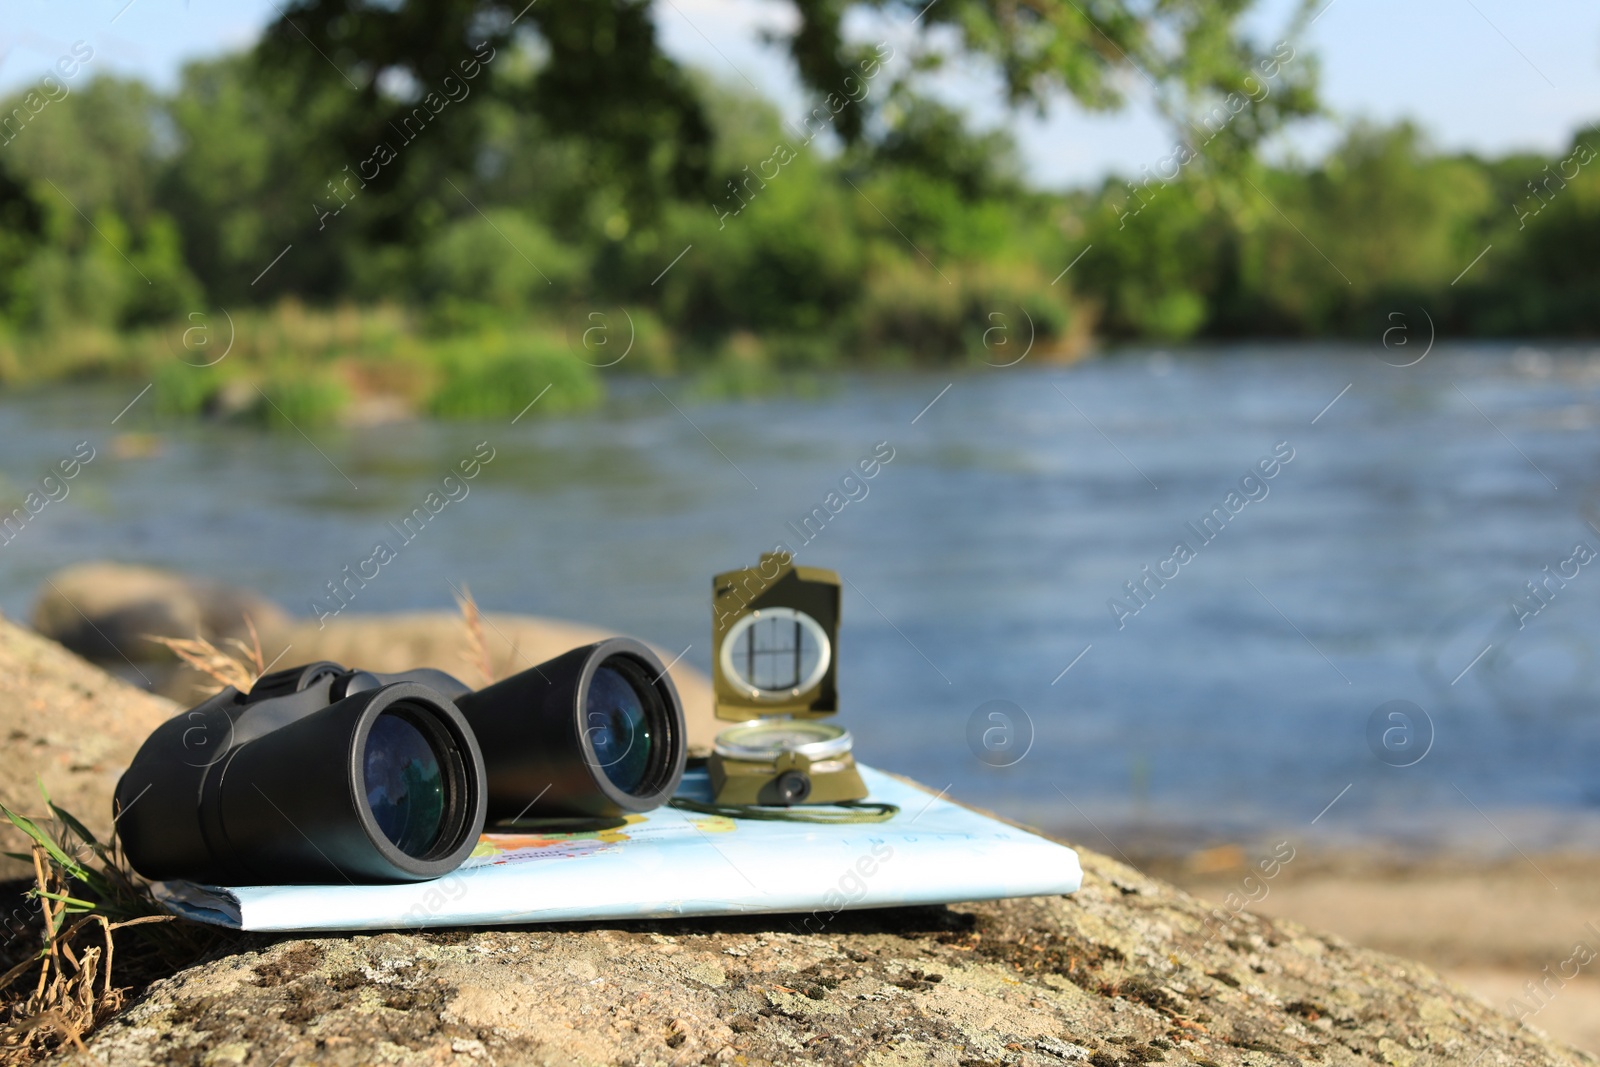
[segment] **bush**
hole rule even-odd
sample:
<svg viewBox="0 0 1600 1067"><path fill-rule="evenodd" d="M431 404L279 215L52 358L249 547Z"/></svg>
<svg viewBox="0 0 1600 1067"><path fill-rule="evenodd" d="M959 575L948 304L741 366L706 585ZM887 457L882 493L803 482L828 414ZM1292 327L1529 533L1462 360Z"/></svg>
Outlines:
<svg viewBox="0 0 1600 1067"><path fill-rule="evenodd" d="M580 252L559 243L542 227L517 210L492 208L486 215L472 214L450 225L425 247L420 258L419 295L426 301L438 302L457 328L481 323L481 319L525 314L531 308L557 306L569 298L587 267Z"/></svg>
<svg viewBox="0 0 1600 1067"><path fill-rule="evenodd" d="M937 272L904 260L889 263L871 274L849 340L862 359L881 363L944 362L967 359L995 364L1012 362L1030 350L1043 354L1058 346L1065 339L1072 321L1064 293L1058 295L1035 267L994 264L950 265Z"/></svg>
<svg viewBox="0 0 1600 1067"><path fill-rule="evenodd" d="M264 425L274 429L293 429L333 423L352 399L348 388L331 369L308 371L302 368L284 366L269 373L259 387L262 402L250 410L250 414Z"/></svg>
<svg viewBox="0 0 1600 1067"><path fill-rule="evenodd" d="M153 407L159 415L195 416L206 410L208 403L225 381L224 374L215 369L189 366L172 360L157 367L152 394Z"/></svg>
<svg viewBox="0 0 1600 1067"><path fill-rule="evenodd" d="M438 417L457 418L515 417L537 398L540 412L563 412L593 407L604 395L598 372L575 357L561 338L542 335L508 336L493 334L441 344L432 353L437 369L436 384L427 402L427 410Z"/></svg>

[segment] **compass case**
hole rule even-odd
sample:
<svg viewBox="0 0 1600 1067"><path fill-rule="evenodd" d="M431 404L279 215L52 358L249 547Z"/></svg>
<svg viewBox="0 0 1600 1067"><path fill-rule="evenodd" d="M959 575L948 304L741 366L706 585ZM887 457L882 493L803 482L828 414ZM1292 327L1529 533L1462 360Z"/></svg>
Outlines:
<svg viewBox="0 0 1600 1067"><path fill-rule="evenodd" d="M851 736L840 728L812 721L835 714L838 708L836 643L840 614L840 579L835 571L795 566L787 553L764 554L757 566L717 574L713 580L713 676L716 718L746 725L730 727L719 734L707 767L714 797L718 804L774 806L828 804L865 799L869 793L851 757ZM787 735L816 733L809 742Z"/></svg>
<svg viewBox="0 0 1600 1067"><path fill-rule="evenodd" d="M708 763L708 775L716 803L726 805L790 806L796 804L832 804L866 799L869 793L850 754L826 760L812 761L799 753L785 753L776 760L759 762L726 757L714 752Z"/></svg>
<svg viewBox="0 0 1600 1067"><path fill-rule="evenodd" d="M758 565L716 575L713 580L713 675L716 718L738 723L770 716L810 718L832 715L838 710L836 642L840 615L840 579L836 572L820 568L795 566L786 553L764 553Z"/></svg>

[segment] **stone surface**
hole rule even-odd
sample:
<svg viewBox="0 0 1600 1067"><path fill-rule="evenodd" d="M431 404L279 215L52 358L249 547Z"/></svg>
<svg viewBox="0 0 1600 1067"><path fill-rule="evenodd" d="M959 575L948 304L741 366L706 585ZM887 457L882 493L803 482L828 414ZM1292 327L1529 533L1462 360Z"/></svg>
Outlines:
<svg viewBox="0 0 1600 1067"><path fill-rule="evenodd" d="M172 658L166 648L148 640L148 635L189 638L201 635L219 644L225 637L245 637L244 617L248 614L261 632L276 632L290 624L290 616L280 607L250 590L193 578L152 567L97 561L70 566L48 576L36 596L31 619L34 630L93 660L126 665L165 662Z"/></svg>
<svg viewBox="0 0 1600 1067"><path fill-rule="evenodd" d="M164 1063L321 1064L791 1064L1105 1065L1148 1063L1243 1065L1315 1064L1478 1065L1594 1064L1596 1060L1548 1041L1447 983L1422 966L1247 913L1232 918L1208 941L1198 900L1085 850L1086 884L1075 896L842 914L810 933L788 916L246 941L225 955L159 983L89 1042L93 1061L111 1067Z"/></svg>
<svg viewBox="0 0 1600 1067"><path fill-rule="evenodd" d="M38 786L41 780L55 802L82 819L98 836L110 833L111 799L117 779L151 729L180 709L170 701L125 684L58 645L0 617L0 803L30 815L44 809ZM22 835L0 820L0 851L26 851ZM0 879L32 877L31 866L0 855Z"/></svg>
<svg viewBox="0 0 1600 1067"><path fill-rule="evenodd" d="M136 1067L152 1064L225 1065L484 1064L947 1064L953 1067L1165 1063L1229 1065L1321 1064L1593 1065L1600 1061L1550 1041L1415 964L1277 920L1212 908L1172 887L1080 847L1085 886L1074 896L841 914L827 920L774 916L302 938L237 935L206 961L150 985L88 1041L89 1053L62 1052L55 1061ZM71 809L103 822L118 764L173 706L129 688L55 645L0 619L0 728L6 729L1 791L26 809L36 771Z"/></svg>

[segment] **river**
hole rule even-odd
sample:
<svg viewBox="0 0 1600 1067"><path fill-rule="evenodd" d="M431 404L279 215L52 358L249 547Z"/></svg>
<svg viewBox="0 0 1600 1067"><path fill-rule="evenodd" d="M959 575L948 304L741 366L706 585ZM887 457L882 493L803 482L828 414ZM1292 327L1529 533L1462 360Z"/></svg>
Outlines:
<svg viewBox="0 0 1600 1067"><path fill-rule="evenodd" d="M451 582L468 584L485 609L580 619L636 634L709 667L709 575L748 563L780 541L846 578L840 660L843 713L863 759L1013 816L1075 831L1102 850L1136 832L1184 845L1281 830L1398 844L1536 848L1600 842L1599 566L1582 558L1599 548L1600 349L1438 344L1423 362L1378 344L1129 351L1079 364L828 378L801 397L694 403L684 384L617 378L601 411L554 419L530 407L515 424L421 423L300 433L162 420L144 396L112 425L139 383L0 396L5 496L16 499L84 439L97 456L2 552L0 608L22 618L44 574L72 562L106 557L187 570L261 590L302 615L346 564L354 565L483 441L494 459L358 596L353 611L452 607ZM874 451L889 458L835 515L826 498ZM795 528L818 506L829 520L804 543ZM131 454L126 432L156 434L154 454Z"/></svg>

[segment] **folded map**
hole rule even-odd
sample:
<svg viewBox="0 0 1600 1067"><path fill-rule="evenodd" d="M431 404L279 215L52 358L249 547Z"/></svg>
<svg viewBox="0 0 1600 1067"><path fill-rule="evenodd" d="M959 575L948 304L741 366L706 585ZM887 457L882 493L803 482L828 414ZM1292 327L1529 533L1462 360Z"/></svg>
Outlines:
<svg viewBox="0 0 1600 1067"><path fill-rule="evenodd" d="M485 834L467 862L443 879L411 884L212 887L182 882L158 883L157 892L173 912L197 920L244 930L275 931L394 929L787 912L814 929L839 910L1072 893L1080 886L1081 870L1074 850L943 799L893 776L861 766L872 800L900 806L888 822L827 825L738 819L667 808L632 817L620 828L578 833ZM703 769L687 773L678 795L707 801L710 792Z"/></svg>

